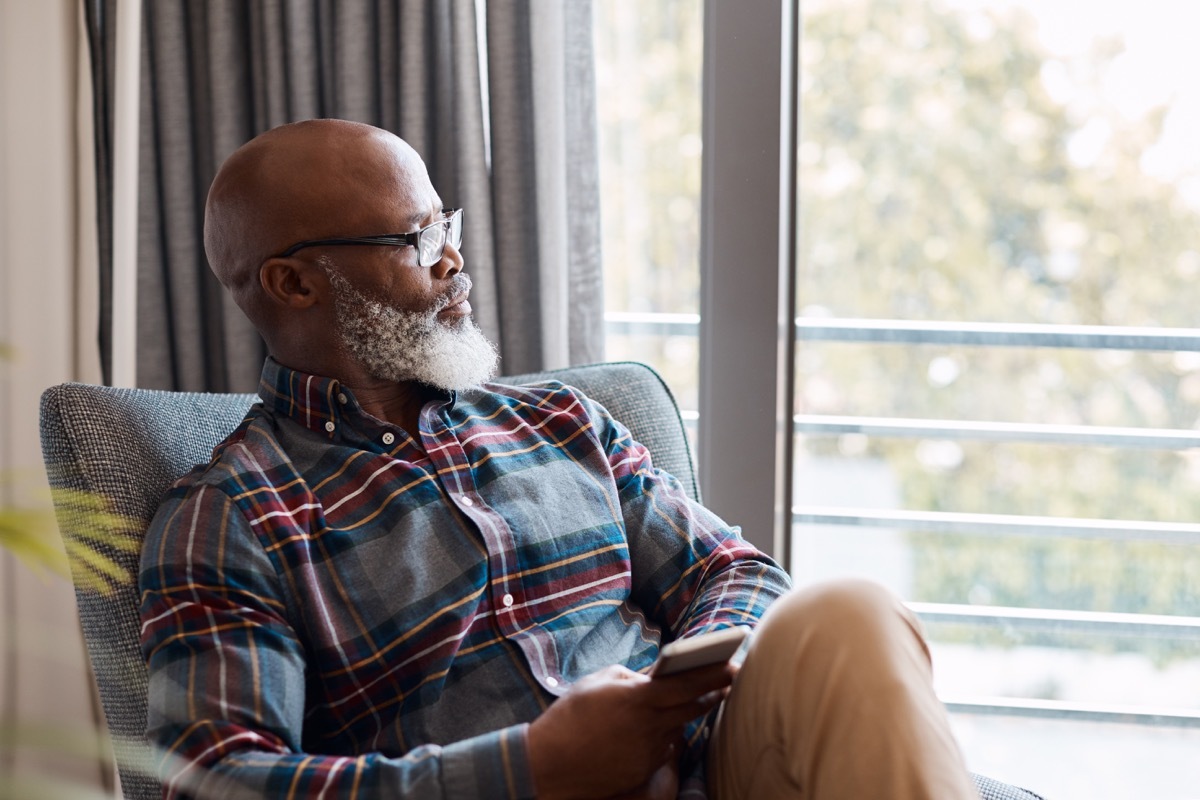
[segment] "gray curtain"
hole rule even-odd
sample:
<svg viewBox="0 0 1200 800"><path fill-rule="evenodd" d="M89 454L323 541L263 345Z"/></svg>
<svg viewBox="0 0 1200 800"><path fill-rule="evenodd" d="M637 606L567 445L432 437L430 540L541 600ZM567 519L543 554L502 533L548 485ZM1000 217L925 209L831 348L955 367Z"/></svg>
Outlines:
<svg viewBox="0 0 1200 800"><path fill-rule="evenodd" d="M112 163L113 99L115 56L116 0L84 0L84 24L89 53L92 102L95 172L97 199L96 210L100 305L97 335L102 378L106 385L111 384L112 330L112 236L113 232L112 209L113 167Z"/></svg>
<svg viewBox="0 0 1200 800"><path fill-rule="evenodd" d="M209 272L202 249L203 204L209 183L223 159L247 139L280 123L314 117L339 117L378 125L406 138L428 162L433 181L448 204L467 208L464 256L476 286L472 299L478 323L501 347L503 371L512 374L603 359L603 341L597 157L590 0L431 0L144 0L139 221L138 382L142 387L241 392L255 387L264 352L261 341ZM480 57L486 65L487 85L480 80Z"/></svg>

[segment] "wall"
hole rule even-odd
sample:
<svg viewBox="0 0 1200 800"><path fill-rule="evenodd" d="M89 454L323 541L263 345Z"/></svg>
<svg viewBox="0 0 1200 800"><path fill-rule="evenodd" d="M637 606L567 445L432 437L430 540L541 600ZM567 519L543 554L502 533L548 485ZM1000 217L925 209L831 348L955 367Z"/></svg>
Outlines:
<svg viewBox="0 0 1200 800"><path fill-rule="evenodd" d="M0 504L47 508L49 504L38 439L38 397L47 386L68 380L98 381L98 356L96 351L94 189L91 179L90 95L78 0L0 0L0 341L12 349L11 357L0 363ZM32 726L52 726L54 747L38 750L23 733L22 748L0 752L0 790L16 776L44 775L101 786L106 781L97 763L61 754L68 732L94 730L96 712L70 585L64 578L38 574L7 552L0 551L0 732L26 731Z"/></svg>

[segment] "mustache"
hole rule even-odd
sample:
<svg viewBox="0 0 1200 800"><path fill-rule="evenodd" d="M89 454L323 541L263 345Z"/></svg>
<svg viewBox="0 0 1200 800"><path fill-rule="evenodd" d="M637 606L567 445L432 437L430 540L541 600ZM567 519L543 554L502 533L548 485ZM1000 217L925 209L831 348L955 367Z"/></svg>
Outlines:
<svg viewBox="0 0 1200 800"><path fill-rule="evenodd" d="M437 297L430 307L429 312L435 315L450 305L457 299L470 292L473 286L473 282L467 274L460 272L451 279L451 283L444 292Z"/></svg>
<svg viewBox="0 0 1200 800"><path fill-rule="evenodd" d="M351 302L369 302L377 304L381 308L395 308L392 301L385 297L368 295L359 290L344 274L336 263L326 256L321 256L316 260L329 277L335 289L336 296L340 302L346 302L351 298L359 298ZM424 308L402 313L433 319L443 310L469 293L473 287L473 281L466 273L460 272L451 278L447 287Z"/></svg>

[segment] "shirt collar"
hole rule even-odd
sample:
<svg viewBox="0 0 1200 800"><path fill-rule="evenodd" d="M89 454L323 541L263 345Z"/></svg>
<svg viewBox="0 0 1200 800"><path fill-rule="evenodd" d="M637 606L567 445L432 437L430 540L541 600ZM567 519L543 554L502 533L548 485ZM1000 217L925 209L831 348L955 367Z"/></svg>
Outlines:
<svg viewBox="0 0 1200 800"><path fill-rule="evenodd" d="M288 417L304 427L332 437L336 431L343 408L353 401L351 394L337 379L313 375L283 366L272 357L268 356L263 367L259 388L259 395L265 405L277 414Z"/></svg>
<svg viewBox="0 0 1200 800"><path fill-rule="evenodd" d="M265 406L279 415L286 416L304 427L332 438L352 421L362 424L368 420L383 424L363 412L351 389L336 379L311 374L284 366L268 355L263 367L259 388L259 395ZM457 392L444 393L446 406L453 408L457 399Z"/></svg>

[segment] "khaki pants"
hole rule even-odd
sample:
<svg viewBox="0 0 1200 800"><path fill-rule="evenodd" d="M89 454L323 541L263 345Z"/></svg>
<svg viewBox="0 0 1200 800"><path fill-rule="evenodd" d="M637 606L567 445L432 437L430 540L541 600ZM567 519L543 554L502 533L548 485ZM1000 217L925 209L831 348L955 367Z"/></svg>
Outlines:
<svg viewBox="0 0 1200 800"><path fill-rule="evenodd" d="M775 602L759 625L742 668L713 731L707 758L708 790L713 800L832 800L964 800L978 797L950 730L945 710L932 690L930 656L914 615L886 590L865 581L847 580L795 591Z"/></svg>

